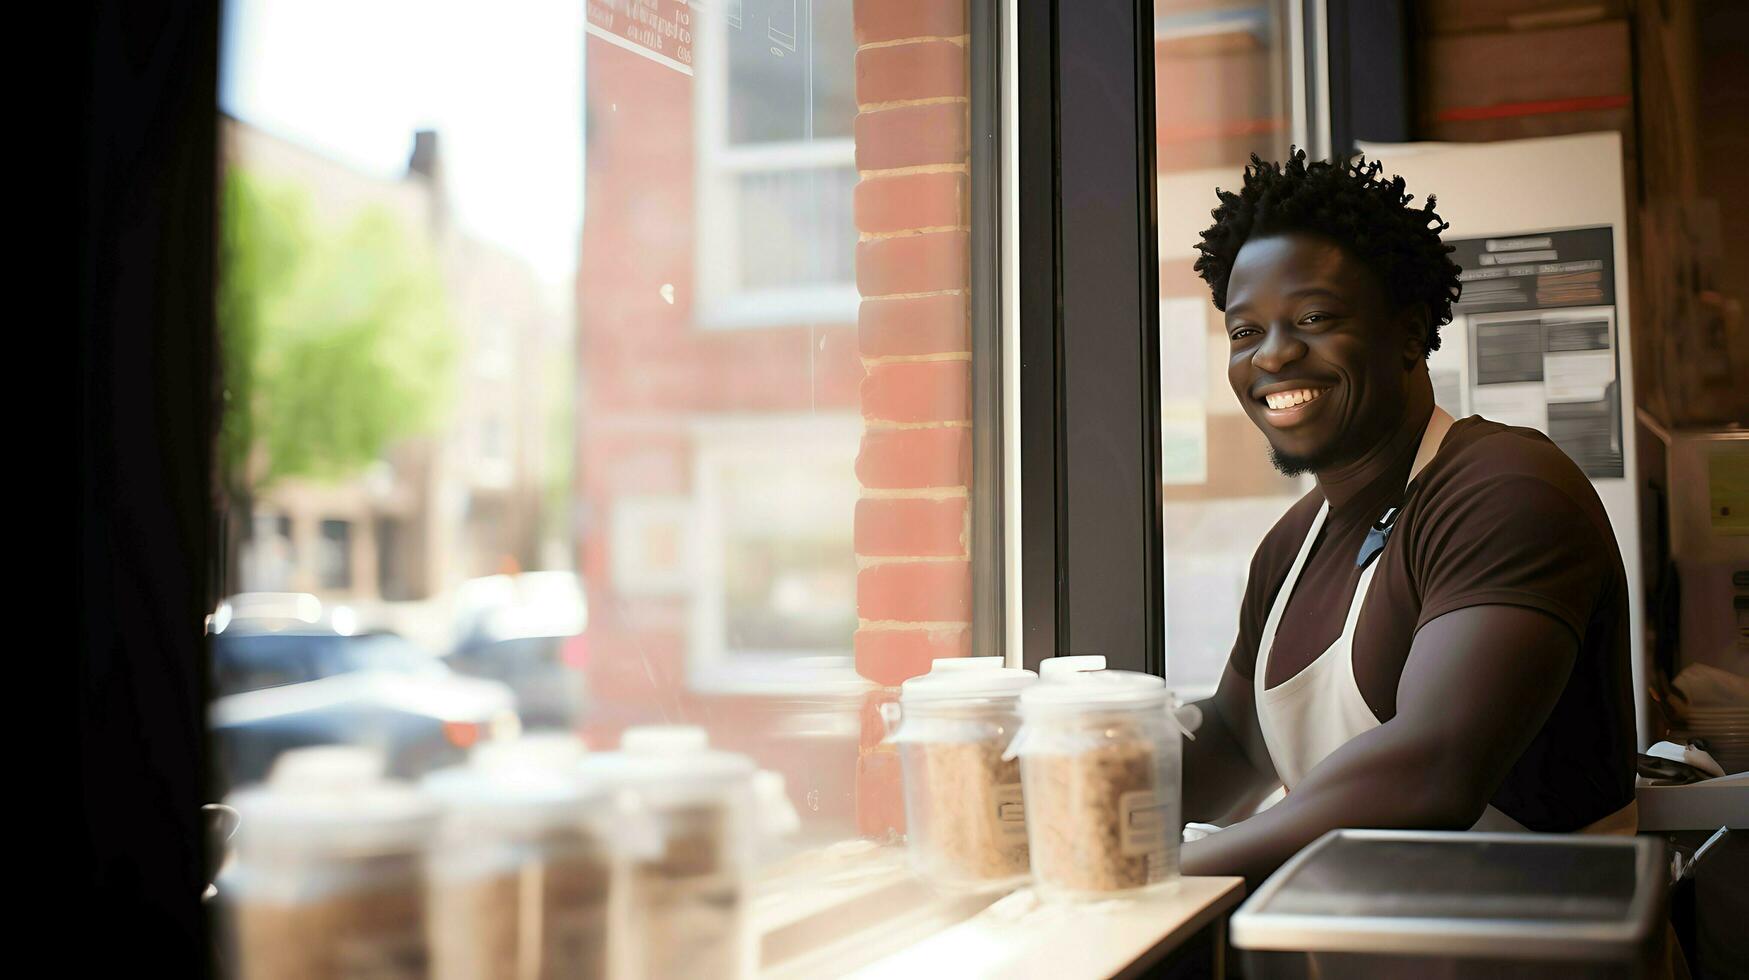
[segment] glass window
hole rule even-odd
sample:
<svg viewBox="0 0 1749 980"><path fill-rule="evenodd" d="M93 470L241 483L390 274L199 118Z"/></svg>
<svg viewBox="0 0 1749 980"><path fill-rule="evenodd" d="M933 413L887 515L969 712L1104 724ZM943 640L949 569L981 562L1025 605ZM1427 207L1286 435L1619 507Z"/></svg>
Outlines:
<svg viewBox="0 0 1749 980"><path fill-rule="evenodd" d="M728 141L734 145L850 138L857 108L852 73L831 70L833 66L852 64L856 52L851 19L851 4L826 0L739 0L729 4L722 19L706 19L705 30L721 29L727 51Z"/></svg>
<svg viewBox="0 0 1749 980"><path fill-rule="evenodd" d="M854 254L858 237L852 214L852 191L858 179L852 128L857 111L853 70L856 42L851 21L852 4L843 0L728 0L718 14L699 17L695 89L705 108L694 120L700 151L695 177L699 193L698 280L703 325L744 328L854 317L856 305Z"/></svg>
<svg viewBox="0 0 1749 980"><path fill-rule="evenodd" d="M374 532L375 536L377 573L378 577L377 590L385 601L407 600L410 596L410 586L406 577L403 537L404 533L401 518L386 516L377 518Z"/></svg>
<svg viewBox="0 0 1749 980"><path fill-rule="evenodd" d="M768 427L745 428L716 435L699 453L700 507L713 544L701 557L700 623L712 624L693 639L693 663L714 668L731 665L735 658L802 655L850 657L858 618L856 599L857 565L852 523L845 519L847 501L852 510L860 491L854 468L859 425L841 420L791 425L779 444Z"/></svg>
<svg viewBox="0 0 1749 980"><path fill-rule="evenodd" d="M350 587L352 577L351 524L343 520L323 520L320 526L320 549L318 555L318 577L319 587L325 590L345 589Z"/></svg>
<svg viewBox="0 0 1749 980"><path fill-rule="evenodd" d="M1199 233L1207 225L1216 187L1235 188L1251 153L1276 161L1287 154L1292 132L1288 3L1277 0L1155 0L1159 221L1163 516L1168 674L1187 699L1210 694L1218 681L1234 639L1249 562L1260 536L1306 488L1302 480L1280 476L1270 465L1265 439L1245 417L1226 380L1227 341L1205 285L1192 271Z"/></svg>
<svg viewBox="0 0 1749 980"><path fill-rule="evenodd" d="M398 777L419 778L479 741L542 730L574 734L591 750L613 750L631 726L684 723L781 778L797 827L760 845L766 859L860 836L894 838L899 787L871 706L934 657L969 653L973 629L1004 630L971 616L972 562L972 391L971 248L970 187L969 21L964 0L918 5L919 18L860 16L853 0L673 0L499 7L231 1L220 104L224 152L220 315L225 374L223 488L237 553L226 555L227 611L213 616L214 651L227 665L212 717L230 785L262 781L284 749L338 741L370 744Z"/></svg>

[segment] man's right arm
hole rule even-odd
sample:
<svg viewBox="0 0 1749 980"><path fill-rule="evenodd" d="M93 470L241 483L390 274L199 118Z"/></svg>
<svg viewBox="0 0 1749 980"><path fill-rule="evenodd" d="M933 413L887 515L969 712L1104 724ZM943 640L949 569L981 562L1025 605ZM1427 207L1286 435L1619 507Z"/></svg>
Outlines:
<svg viewBox="0 0 1749 980"><path fill-rule="evenodd" d="M1238 673L1229 660L1214 696L1196 703L1203 717L1193 739L1184 741L1183 816L1188 821L1225 824L1231 818L1247 815L1279 785L1257 721L1251 680Z"/></svg>

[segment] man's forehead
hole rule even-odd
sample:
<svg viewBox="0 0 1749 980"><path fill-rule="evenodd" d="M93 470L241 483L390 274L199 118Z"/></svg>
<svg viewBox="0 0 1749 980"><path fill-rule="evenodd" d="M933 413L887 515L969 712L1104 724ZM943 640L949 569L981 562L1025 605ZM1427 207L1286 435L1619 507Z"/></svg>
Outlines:
<svg viewBox="0 0 1749 980"><path fill-rule="evenodd" d="M1290 291L1309 286L1325 286L1337 289L1364 288L1367 272L1362 264L1334 241L1306 233L1288 233L1254 238L1246 242L1235 258L1229 277L1229 294L1238 294L1252 284L1283 288Z"/></svg>

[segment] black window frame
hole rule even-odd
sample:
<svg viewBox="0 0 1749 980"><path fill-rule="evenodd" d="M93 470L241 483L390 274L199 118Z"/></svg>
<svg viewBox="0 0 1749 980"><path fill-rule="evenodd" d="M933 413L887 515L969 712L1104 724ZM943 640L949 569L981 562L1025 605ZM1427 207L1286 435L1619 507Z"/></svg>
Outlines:
<svg viewBox="0 0 1749 980"><path fill-rule="evenodd" d="M67 662L73 714L56 718L73 735L80 813L69 815L73 871L66 885L87 921L105 923L105 942L80 946L60 969L69 975L108 972L109 957L153 964L172 976L203 977L214 969L202 889L208 878L204 818L208 748L204 706L209 685L203 619L215 606L220 533L212 486L218 403L216 317L219 0L179 0L146 8L114 0L81 11L74 34L83 40L75 64L76 244L74 425L77 445L74 581L76 652Z"/></svg>
<svg viewBox="0 0 1749 980"><path fill-rule="evenodd" d="M1151 0L1050 0L1017 3L1019 257L1021 516L1023 650L1026 667L1055 655L1100 654L1111 668L1165 674L1159 423L1159 337L1153 12Z"/></svg>
<svg viewBox="0 0 1749 980"><path fill-rule="evenodd" d="M213 277L216 264L217 91L220 3L185 0L156 20L133 17L112 2L91 29L81 162L88 207L81 223L80 433L84 490L78 577L87 620L77 660L85 803L83 887L95 912L125 931L117 944L185 976L206 976L213 968L200 893L203 868L207 669L203 617L219 595L222 543L210 484L218 403ZM1101 653L1112 667L1164 673L1160 500L1157 258L1152 3L1135 0L971 0L974 31L990 43L973 45L972 145L974 244L975 405L974 454L980 469L973 518L980 578L975 588L976 615L990 627L1020 615L1026 665L1062 653ZM999 76L1003 11L1013 14L1016 109L1018 333L1020 433L1002 434ZM1003 445L1019 448L1020 540L1003 541ZM139 773L153 805L113 808L118 771ZM1003 598L1004 545L1021 550L1020 595ZM1001 652L1004 629L986 628L977 652ZM145 530L133 539L102 533L119 526ZM144 337L154 354L122 359Z"/></svg>

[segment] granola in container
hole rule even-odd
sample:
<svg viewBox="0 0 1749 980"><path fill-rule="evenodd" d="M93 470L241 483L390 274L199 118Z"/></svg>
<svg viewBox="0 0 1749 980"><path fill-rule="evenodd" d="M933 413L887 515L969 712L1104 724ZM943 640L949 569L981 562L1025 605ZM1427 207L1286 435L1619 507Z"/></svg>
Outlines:
<svg viewBox="0 0 1749 980"><path fill-rule="evenodd" d="M1103 899L1169 886L1177 880L1180 833L1180 730L1173 715L1171 698L1162 678L1138 673L1102 670L1087 672L1063 672L1020 695L1021 728L1007 754L1021 761L1034 886L1041 897L1053 899Z"/></svg>
<svg viewBox="0 0 1749 980"><path fill-rule="evenodd" d="M228 974L251 980L274 980L311 977L425 978L429 961L425 931L424 856L438 817L435 807L411 786L383 779L381 755L363 749L333 746L292 750L281 754L266 783L237 790L226 802L238 812L234 856L217 883L227 929Z"/></svg>
<svg viewBox="0 0 1749 980"><path fill-rule="evenodd" d="M598 978L607 976L608 906L612 882L612 862L604 840L606 795L588 791L574 770L582 754L581 744L568 736L531 736L477 747L468 764L433 773L422 782L425 793L443 805L442 825L428 864L428 919L433 978L450 978Z"/></svg>
<svg viewBox="0 0 1749 980"><path fill-rule="evenodd" d="M614 976L641 978L749 978L756 969L757 949L749 918L748 884L758 830L754 813L760 779L749 757L710 748L705 730L686 726L646 726L626 730L619 751L589 754L580 762L579 771L588 784L605 788L613 797L614 846L625 862L623 902L617 902L612 923Z"/></svg>
<svg viewBox="0 0 1749 980"><path fill-rule="evenodd" d="M903 777L909 857L915 870L924 878L950 889L997 890L1025 882L1029 866L1026 815L1018 763L1002 756L1018 725L1016 706L1019 693L1038 678L1032 671L1000 667L1000 658L965 658L958 660L937 660L930 673L904 681L898 703L885 706L890 741L898 747Z"/></svg>

